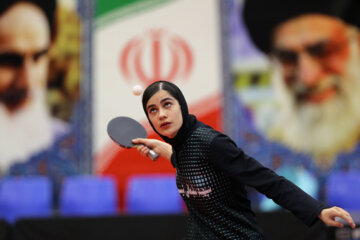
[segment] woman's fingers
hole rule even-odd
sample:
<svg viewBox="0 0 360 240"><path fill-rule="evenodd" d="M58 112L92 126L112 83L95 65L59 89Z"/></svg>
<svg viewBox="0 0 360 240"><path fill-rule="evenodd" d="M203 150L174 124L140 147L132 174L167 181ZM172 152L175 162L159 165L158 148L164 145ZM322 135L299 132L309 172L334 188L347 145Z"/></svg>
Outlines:
<svg viewBox="0 0 360 240"><path fill-rule="evenodd" d="M149 150L146 146L142 145L137 145L137 151L142 155L146 157L148 156L149 152Z"/></svg>
<svg viewBox="0 0 360 240"><path fill-rule="evenodd" d="M341 208L337 207L331 207L333 208L324 209L319 216L322 221L329 226L340 227L340 228L344 226L343 221L342 223L340 219L346 220L345 221L353 228L355 228L355 224L352 218L348 212Z"/></svg>
<svg viewBox="0 0 360 240"><path fill-rule="evenodd" d="M327 223L327 225L340 228L344 227L344 224L338 221L336 221L332 219Z"/></svg>
<svg viewBox="0 0 360 240"><path fill-rule="evenodd" d="M353 228L355 228L355 223L350 214L345 210L341 208L337 207L335 207L337 214L336 218L337 217L342 218L344 220Z"/></svg>
<svg viewBox="0 0 360 240"><path fill-rule="evenodd" d="M143 155L151 158L149 154L149 149L151 149L157 154L169 160L171 159L172 152L172 148L171 145L165 142L156 139L140 138L136 138L138 139L133 139L133 144L137 144L137 148L139 152Z"/></svg>
<svg viewBox="0 0 360 240"><path fill-rule="evenodd" d="M157 140L153 139L141 138L136 138L138 139L133 139L132 142L137 145L137 149L140 154L146 157L151 157L149 153L150 153L150 149L152 149L155 147L156 147Z"/></svg>

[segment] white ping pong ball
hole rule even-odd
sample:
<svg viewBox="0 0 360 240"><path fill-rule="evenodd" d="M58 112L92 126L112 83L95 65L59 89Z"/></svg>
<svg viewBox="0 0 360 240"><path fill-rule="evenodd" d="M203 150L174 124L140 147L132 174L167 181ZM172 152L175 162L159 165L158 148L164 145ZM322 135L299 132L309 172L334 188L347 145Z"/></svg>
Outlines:
<svg viewBox="0 0 360 240"><path fill-rule="evenodd" d="M138 96L142 94L143 90L142 86L140 85L135 85L132 90L133 94L136 96Z"/></svg>

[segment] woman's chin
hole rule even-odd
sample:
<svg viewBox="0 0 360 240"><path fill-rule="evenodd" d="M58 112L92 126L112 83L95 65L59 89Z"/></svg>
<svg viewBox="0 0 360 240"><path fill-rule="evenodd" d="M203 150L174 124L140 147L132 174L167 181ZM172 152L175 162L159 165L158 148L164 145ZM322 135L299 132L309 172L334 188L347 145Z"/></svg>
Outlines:
<svg viewBox="0 0 360 240"><path fill-rule="evenodd" d="M162 135L170 139L176 138L175 137L177 133L178 132L172 133L174 132L165 131L161 133L160 131L161 136Z"/></svg>

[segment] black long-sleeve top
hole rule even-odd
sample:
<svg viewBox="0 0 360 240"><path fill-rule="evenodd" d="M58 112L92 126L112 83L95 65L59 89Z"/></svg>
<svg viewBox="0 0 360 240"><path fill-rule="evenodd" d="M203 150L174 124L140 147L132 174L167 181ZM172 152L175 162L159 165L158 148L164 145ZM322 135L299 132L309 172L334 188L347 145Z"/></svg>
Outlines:
<svg viewBox="0 0 360 240"><path fill-rule="evenodd" d="M227 136L198 121L195 129L182 145L175 146L171 161L176 170L176 180L178 189L187 206L189 213L189 218L187 236L187 240L216 239L246 239L251 240L264 239L261 230L256 222L255 215L251 208L250 202L247 197L245 186L253 187L273 200L281 206L291 212L306 224L310 226L317 220L317 216L326 206L314 199L288 180L262 165L254 159L248 156Z"/></svg>

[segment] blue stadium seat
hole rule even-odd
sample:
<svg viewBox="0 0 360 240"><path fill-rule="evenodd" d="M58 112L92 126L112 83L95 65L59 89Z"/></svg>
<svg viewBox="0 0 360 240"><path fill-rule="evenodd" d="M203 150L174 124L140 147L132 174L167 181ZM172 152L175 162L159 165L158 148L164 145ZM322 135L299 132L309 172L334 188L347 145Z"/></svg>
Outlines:
<svg viewBox="0 0 360 240"><path fill-rule="evenodd" d="M106 176L83 175L79 176L73 176L65 178L61 190L59 204L59 214L65 216L98 216L113 215L117 214L117 191L115 181L112 177Z"/></svg>
<svg viewBox="0 0 360 240"><path fill-rule="evenodd" d="M25 177L6 177L2 179L0 190L0 217L12 224L19 218L33 217L47 217L52 215L52 186L50 180L44 176L27 176Z"/></svg>
<svg viewBox="0 0 360 240"><path fill-rule="evenodd" d="M337 172L331 173L328 179L326 188L327 190L327 201L330 206L338 206L343 208L349 211L360 211L360 171L351 171L349 172Z"/></svg>
<svg viewBox="0 0 360 240"><path fill-rule="evenodd" d="M126 189L125 204L126 213L131 214L173 214L182 213L184 210L183 201L177 189L176 185L175 174L147 174L145 175L134 175L129 178Z"/></svg>

